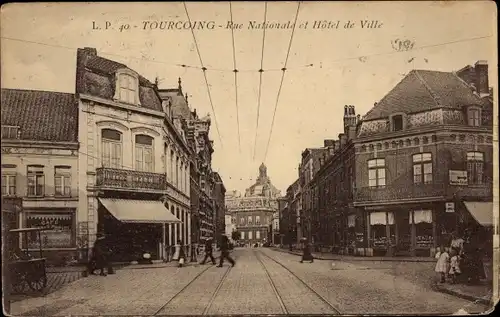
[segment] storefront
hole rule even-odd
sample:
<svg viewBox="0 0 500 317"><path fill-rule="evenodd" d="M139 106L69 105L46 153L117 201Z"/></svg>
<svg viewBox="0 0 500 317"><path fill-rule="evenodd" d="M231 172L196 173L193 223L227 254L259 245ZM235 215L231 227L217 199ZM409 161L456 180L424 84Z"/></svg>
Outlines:
<svg viewBox="0 0 500 317"><path fill-rule="evenodd" d="M371 252L373 256L392 256L394 252L394 248L396 244L396 228L395 224L394 213L390 211L377 211L369 213L369 223L368 232L369 240L371 243Z"/></svg>
<svg viewBox="0 0 500 317"><path fill-rule="evenodd" d="M163 256L164 245L168 242L172 230L167 230L167 224L174 224L173 228L175 232L181 233L180 226L176 228L175 224L181 224L181 220L160 201L123 199L111 198L99 198L99 206L98 210L100 227L113 247L111 258L113 262L123 262L138 261L145 252L150 253L153 260L160 260Z"/></svg>
<svg viewBox="0 0 500 317"><path fill-rule="evenodd" d="M68 249L76 247L76 209L42 209L40 210L33 209L24 211L24 227L30 228L37 227L50 228L41 232L42 245L44 249ZM38 247L37 233L28 236L28 241L25 241L29 249L34 249Z"/></svg>

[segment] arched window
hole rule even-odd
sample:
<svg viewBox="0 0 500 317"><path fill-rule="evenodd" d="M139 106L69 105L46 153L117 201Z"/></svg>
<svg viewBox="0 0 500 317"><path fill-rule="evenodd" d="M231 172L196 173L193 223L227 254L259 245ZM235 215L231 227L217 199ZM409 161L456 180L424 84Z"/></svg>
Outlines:
<svg viewBox="0 0 500 317"><path fill-rule="evenodd" d="M101 137L102 139L101 143L102 145L102 167L118 168L122 168L122 134L118 131L111 129L102 129Z"/></svg>
<svg viewBox="0 0 500 317"><path fill-rule="evenodd" d="M150 172L154 172L154 164L153 160L154 154L154 148L153 143L154 139L152 137L145 135L135 135L135 150L136 170L141 171Z"/></svg>

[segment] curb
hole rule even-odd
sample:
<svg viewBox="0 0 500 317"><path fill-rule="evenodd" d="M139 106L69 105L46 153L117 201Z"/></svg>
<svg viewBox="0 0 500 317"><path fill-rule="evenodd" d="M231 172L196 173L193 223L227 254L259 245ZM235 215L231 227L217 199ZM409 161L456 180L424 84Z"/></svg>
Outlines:
<svg viewBox="0 0 500 317"><path fill-rule="evenodd" d="M325 258L317 255L313 255L313 258L319 260L328 260L332 261L336 260L357 261L374 261L397 262L417 262L428 263L432 263L436 260L430 258L428 259L414 258L416 259L400 259L392 257L382 258L365 257L359 256L361 257L354 257L344 258L340 256L336 258ZM286 253L294 255L300 256L303 254L296 252L291 252L286 250L276 249L272 249L279 252Z"/></svg>
<svg viewBox="0 0 500 317"><path fill-rule="evenodd" d="M478 297L471 295L466 294L448 289L446 287L442 287L432 283L432 287L435 291L443 293L457 297L473 302L480 303L487 306L493 305L492 299L488 300L488 299Z"/></svg>

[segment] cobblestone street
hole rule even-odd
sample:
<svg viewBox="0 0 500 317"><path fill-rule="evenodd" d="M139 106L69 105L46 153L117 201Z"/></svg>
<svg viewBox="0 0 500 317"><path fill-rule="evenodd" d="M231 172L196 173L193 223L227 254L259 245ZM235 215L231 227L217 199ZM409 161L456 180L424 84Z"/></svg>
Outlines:
<svg viewBox="0 0 500 317"><path fill-rule="evenodd" d="M423 286L423 282L413 281L411 275L396 275L394 270L379 266L369 267L369 263L351 263L339 261L332 267L332 261L316 261L312 263L299 263L299 256L279 252L264 248L244 248L235 250L231 255L238 261L233 269L227 262L222 269L212 265L192 265L182 268L171 266L141 269L117 270L116 274L105 277L93 276L76 280L43 297L25 299L11 303L12 315L56 316L105 314L110 315L210 315L233 314L351 314L379 313L398 314L404 313L425 314L435 313L450 314L462 309L470 313L487 311L488 307L431 290Z"/></svg>

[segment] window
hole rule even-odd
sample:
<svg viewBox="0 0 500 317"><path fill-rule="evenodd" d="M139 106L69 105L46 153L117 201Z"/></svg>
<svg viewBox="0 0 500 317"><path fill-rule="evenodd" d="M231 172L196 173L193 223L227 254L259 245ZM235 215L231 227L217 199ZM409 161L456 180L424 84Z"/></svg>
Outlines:
<svg viewBox="0 0 500 317"><path fill-rule="evenodd" d="M137 171L154 172L153 159L154 152L153 145L153 138L149 136L145 135L135 135L135 147L136 169Z"/></svg>
<svg viewBox="0 0 500 317"><path fill-rule="evenodd" d="M245 238L245 233L243 230L240 234L241 241L242 240L246 239Z"/></svg>
<svg viewBox="0 0 500 317"><path fill-rule="evenodd" d="M126 74L122 74L120 75L119 76L119 99L124 102L134 104L138 103L137 102L136 98L137 94L138 84L137 80L134 76Z"/></svg>
<svg viewBox="0 0 500 317"><path fill-rule="evenodd" d="M27 174L28 180L28 196L43 196L44 194L44 187L45 183L44 176L43 166L28 166L28 170Z"/></svg>
<svg viewBox="0 0 500 317"><path fill-rule="evenodd" d="M19 127L15 126L3 126L2 124L1 129L1 138L4 139L19 139L20 137L20 131Z"/></svg>
<svg viewBox="0 0 500 317"><path fill-rule="evenodd" d="M73 247L76 241L75 236L76 231L75 228L75 212L73 211L64 210L64 212L56 211L26 211L26 227L49 227L50 229L41 232L42 244L43 248L64 248ZM38 233L34 232L28 235L28 248L39 248Z"/></svg>
<svg viewBox="0 0 500 317"><path fill-rule="evenodd" d="M250 226L253 222L252 221L252 216L248 216L247 220L248 218L247 222Z"/></svg>
<svg viewBox="0 0 500 317"><path fill-rule="evenodd" d="M481 122L480 116L481 114L480 109L475 107L472 107L468 109L467 115L468 121L468 125L473 126L480 126Z"/></svg>
<svg viewBox="0 0 500 317"><path fill-rule="evenodd" d="M256 231L256 239L260 239L260 231Z"/></svg>
<svg viewBox="0 0 500 317"><path fill-rule="evenodd" d="M256 216L256 225L260 225L261 224L260 221L260 216Z"/></svg>
<svg viewBox="0 0 500 317"><path fill-rule="evenodd" d="M2 196L12 196L16 195L16 172L15 167L11 167L13 168L2 168Z"/></svg>
<svg viewBox="0 0 500 317"><path fill-rule="evenodd" d="M245 223L245 219L246 218L242 217L240 219L240 225L242 225L242 227Z"/></svg>
<svg viewBox="0 0 500 317"><path fill-rule="evenodd" d="M483 153L479 152L467 152L467 164L468 180L469 184L482 184L483 182L484 159Z"/></svg>
<svg viewBox="0 0 500 317"><path fill-rule="evenodd" d="M421 153L413 155L413 170L414 184L418 184L425 183L423 184L431 183L433 178L432 165L432 153Z"/></svg>
<svg viewBox="0 0 500 317"><path fill-rule="evenodd" d="M394 115L392 118L392 123L393 131L399 131L403 130L403 116L401 115Z"/></svg>
<svg viewBox="0 0 500 317"><path fill-rule="evenodd" d="M386 185L385 172L385 159L373 159L368 161L369 175L369 186L372 187L381 187Z"/></svg>
<svg viewBox="0 0 500 317"><path fill-rule="evenodd" d="M118 168L122 168L122 134L118 131L110 129L102 129L102 167Z"/></svg>
<svg viewBox="0 0 500 317"><path fill-rule="evenodd" d="M175 184L177 188L179 185L179 157L176 156L176 163L175 180Z"/></svg>
<svg viewBox="0 0 500 317"><path fill-rule="evenodd" d="M71 196L71 169L70 167L62 166L56 166L55 169L54 181L55 189L55 195L58 196Z"/></svg>
<svg viewBox="0 0 500 317"><path fill-rule="evenodd" d="M253 239L252 234L254 232L250 231L248 233L248 238L249 240Z"/></svg>

